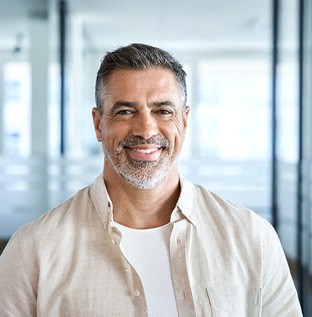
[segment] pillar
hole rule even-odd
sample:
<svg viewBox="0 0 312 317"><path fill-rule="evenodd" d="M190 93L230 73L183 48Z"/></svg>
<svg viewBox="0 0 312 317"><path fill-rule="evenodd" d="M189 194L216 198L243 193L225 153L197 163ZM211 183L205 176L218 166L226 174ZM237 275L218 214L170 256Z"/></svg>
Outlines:
<svg viewBox="0 0 312 317"><path fill-rule="evenodd" d="M31 23L30 32L31 36L30 57L32 80L32 100L31 105L32 109L31 120L31 154L35 156L46 156L48 153L48 64L48 49L49 45L48 26L48 20L45 14L40 14L31 16Z"/></svg>

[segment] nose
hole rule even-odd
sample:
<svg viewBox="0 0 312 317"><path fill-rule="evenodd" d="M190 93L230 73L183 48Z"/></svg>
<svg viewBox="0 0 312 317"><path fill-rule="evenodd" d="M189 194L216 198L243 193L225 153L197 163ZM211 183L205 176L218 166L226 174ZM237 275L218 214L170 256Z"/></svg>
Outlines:
<svg viewBox="0 0 312 317"><path fill-rule="evenodd" d="M137 114L136 118L134 118L134 125L133 123L132 131L133 135L143 137L141 138L147 139L158 134L158 126L156 118L153 115L150 111L147 111Z"/></svg>

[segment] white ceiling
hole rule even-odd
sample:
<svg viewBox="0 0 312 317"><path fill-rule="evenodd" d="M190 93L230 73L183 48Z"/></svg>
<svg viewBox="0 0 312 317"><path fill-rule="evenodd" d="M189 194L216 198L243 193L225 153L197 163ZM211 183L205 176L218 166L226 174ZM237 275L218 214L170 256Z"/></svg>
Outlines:
<svg viewBox="0 0 312 317"><path fill-rule="evenodd" d="M84 45L90 48L99 50L132 42L138 42L157 43L166 47L171 47L183 49L204 49L208 47L251 48L269 48L271 39L271 0L136 0L68 0L69 14L75 24L68 24L81 27ZM0 49L13 49L18 43L26 47L29 42L29 22L32 15L42 14L56 7L57 0L1 0L0 5ZM55 33L58 25L54 25Z"/></svg>
<svg viewBox="0 0 312 317"><path fill-rule="evenodd" d="M92 1L72 0L69 2L72 14L79 14L83 22L85 34L91 45L96 47L118 45L131 42L155 42L165 46L173 46L185 48L224 45L235 47L267 46L270 42L271 0L265 0L162 0L126 0L104 1L96 0Z"/></svg>

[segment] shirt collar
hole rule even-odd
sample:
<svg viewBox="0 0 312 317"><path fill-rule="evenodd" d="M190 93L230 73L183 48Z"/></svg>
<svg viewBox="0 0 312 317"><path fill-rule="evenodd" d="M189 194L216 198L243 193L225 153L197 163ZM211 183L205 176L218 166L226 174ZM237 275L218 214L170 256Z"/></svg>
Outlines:
<svg viewBox="0 0 312 317"><path fill-rule="evenodd" d="M112 203L107 191L104 180L102 172L95 180L93 184L90 187L90 193L91 199L95 208L103 222L110 223L112 220Z"/></svg>
<svg viewBox="0 0 312 317"><path fill-rule="evenodd" d="M176 206L172 213L170 222L175 222L185 218L194 225L196 225L196 218L195 220L196 210L195 197L196 197L194 184L182 176L180 174L180 180L181 192ZM112 211L113 207L112 202L108 194L104 181L103 174L100 174L95 180L93 184L90 187L90 195L95 208L98 213L100 217L104 222L109 223L113 221L113 216Z"/></svg>
<svg viewBox="0 0 312 317"><path fill-rule="evenodd" d="M171 222L174 222L180 220L184 217L189 221L195 226L196 226L196 218L195 220L196 211L195 196L196 198L195 192L195 188L194 184L185 178L181 175L180 176L180 182L181 190L179 198L176 207L171 216Z"/></svg>

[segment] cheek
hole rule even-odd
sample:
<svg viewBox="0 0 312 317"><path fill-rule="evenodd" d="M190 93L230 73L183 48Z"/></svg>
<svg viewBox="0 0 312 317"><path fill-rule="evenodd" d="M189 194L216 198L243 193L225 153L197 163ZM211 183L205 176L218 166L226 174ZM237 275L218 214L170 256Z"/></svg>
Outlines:
<svg viewBox="0 0 312 317"><path fill-rule="evenodd" d="M171 126L167 125L165 132L163 133L164 137L170 141L171 147L171 148L175 149L180 148L184 140L185 134L185 128L181 122L173 122L169 125Z"/></svg>
<svg viewBox="0 0 312 317"><path fill-rule="evenodd" d="M121 140L122 140L127 136L128 132L128 128L123 124L109 124L104 127L103 126L102 135L103 139L106 145L111 147L116 148Z"/></svg>

